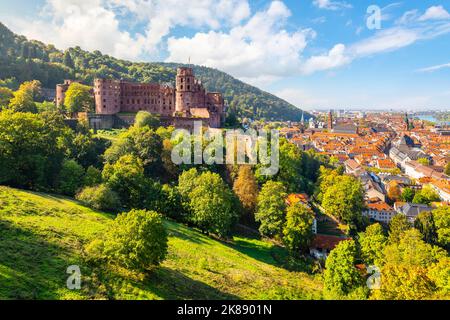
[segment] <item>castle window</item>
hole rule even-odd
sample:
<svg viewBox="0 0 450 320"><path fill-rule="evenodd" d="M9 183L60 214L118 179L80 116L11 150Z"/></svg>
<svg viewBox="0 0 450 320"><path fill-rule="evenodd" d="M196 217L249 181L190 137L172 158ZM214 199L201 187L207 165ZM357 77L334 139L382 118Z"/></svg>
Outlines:
<svg viewBox="0 0 450 320"><path fill-rule="evenodd" d="M103 102L106 102L106 99L103 99Z"/></svg>
<svg viewBox="0 0 450 320"><path fill-rule="evenodd" d="M183 85L181 85L180 89L183 90Z"/></svg>
<svg viewBox="0 0 450 320"><path fill-rule="evenodd" d="M185 82L184 81L184 78L181 78L181 83Z"/></svg>
<svg viewBox="0 0 450 320"><path fill-rule="evenodd" d="M190 85L188 85L187 88L187 90L190 90Z"/></svg>

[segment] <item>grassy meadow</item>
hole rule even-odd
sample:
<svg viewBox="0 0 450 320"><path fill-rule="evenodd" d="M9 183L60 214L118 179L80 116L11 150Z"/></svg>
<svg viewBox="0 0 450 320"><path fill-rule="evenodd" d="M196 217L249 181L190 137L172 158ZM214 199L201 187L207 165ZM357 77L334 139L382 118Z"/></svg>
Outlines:
<svg viewBox="0 0 450 320"><path fill-rule="evenodd" d="M302 265L291 263L286 250L270 242L245 236L236 236L228 242L219 241L178 223L165 221L169 236L169 248L166 260L149 274L138 274L109 265L95 265L86 262L83 246L99 236L113 219L113 215L92 210L71 199L47 194L26 191L0 186L0 299L321 299L322 284L318 277L310 274L306 263ZM70 290L66 288L66 268L71 265L79 265L82 273L82 290Z"/></svg>

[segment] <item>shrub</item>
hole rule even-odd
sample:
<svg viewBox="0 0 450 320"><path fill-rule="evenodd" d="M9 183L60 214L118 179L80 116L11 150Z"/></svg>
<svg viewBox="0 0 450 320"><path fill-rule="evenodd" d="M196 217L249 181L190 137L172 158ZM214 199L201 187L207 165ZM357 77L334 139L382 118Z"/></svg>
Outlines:
<svg viewBox="0 0 450 320"><path fill-rule="evenodd" d="M150 270L161 263L164 259L167 253L167 234L160 215L156 211L136 210L131 210L130 212L119 214L106 234L103 241L93 241L88 247L86 252L91 253L97 251L102 251L101 255L109 261L116 263L131 270L140 271Z"/></svg>
<svg viewBox="0 0 450 320"><path fill-rule="evenodd" d="M141 127L148 126L151 128L155 129L159 127L161 123L160 121L160 117L157 115L150 113L146 111L139 111L136 116L135 119L135 126L137 127Z"/></svg>
<svg viewBox="0 0 450 320"><path fill-rule="evenodd" d="M121 205L120 202L119 197L116 192L112 191L110 188L103 184L97 186L89 187L85 187L81 192L77 194L76 198L81 201L84 202L91 207L98 210L107 211L118 211Z"/></svg>
<svg viewBox="0 0 450 320"><path fill-rule="evenodd" d="M144 195L143 190L145 180L143 164L139 159L131 155L125 155L116 162L112 164L106 164L102 173L102 178L106 185L118 194L124 207L130 208L143 208Z"/></svg>
<svg viewBox="0 0 450 320"><path fill-rule="evenodd" d="M186 217L185 216L180 193L176 187L172 187L166 184L162 186L161 194L162 192L161 201L161 213L168 217L172 218L179 221L183 221Z"/></svg>
<svg viewBox="0 0 450 320"><path fill-rule="evenodd" d="M75 160L65 160L62 165L62 167L58 179L58 185L57 190L61 193L70 196L74 196L75 194L82 185L83 181L84 170L82 166L78 164Z"/></svg>
<svg viewBox="0 0 450 320"><path fill-rule="evenodd" d="M86 171L86 173L84 177L84 186L93 186L101 184L102 180L102 174L100 170L92 166L89 166Z"/></svg>

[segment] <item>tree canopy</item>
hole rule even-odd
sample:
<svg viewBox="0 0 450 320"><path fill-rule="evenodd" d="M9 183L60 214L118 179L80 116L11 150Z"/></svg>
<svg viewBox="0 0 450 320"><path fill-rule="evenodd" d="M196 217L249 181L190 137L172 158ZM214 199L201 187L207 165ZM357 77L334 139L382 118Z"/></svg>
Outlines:
<svg viewBox="0 0 450 320"><path fill-rule="evenodd" d="M286 189L281 182L269 181L263 185L258 197L257 212L256 210L255 217L256 221L260 223L259 231L264 235L272 237L277 237L281 238L286 217L286 198L287 196Z"/></svg>
<svg viewBox="0 0 450 320"><path fill-rule="evenodd" d="M91 91L91 87L75 82L69 85L69 87L65 94L64 104L66 111L70 113L83 112L94 112L94 99Z"/></svg>
<svg viewBox="0 0 450 320"><path fill-rule="evenodd" d="M364 191L360 181L351 176L343 175L345 176L337 176L334 178L333 185L327 188L323 196L322 206L327 213L335 217L345 223L356 226L360 226L362 223L362 211L365 207L364 198Z"/></svg>
<svg viewBox="0 0 450 320"><path fill-rule="evenodd" d="M314 214L311 209L299 202L287 208L286 219L286 223L283 230L283 242L291 252L297 254L306 252L307 249L313 236L312 228L314 219Z"/></svg>

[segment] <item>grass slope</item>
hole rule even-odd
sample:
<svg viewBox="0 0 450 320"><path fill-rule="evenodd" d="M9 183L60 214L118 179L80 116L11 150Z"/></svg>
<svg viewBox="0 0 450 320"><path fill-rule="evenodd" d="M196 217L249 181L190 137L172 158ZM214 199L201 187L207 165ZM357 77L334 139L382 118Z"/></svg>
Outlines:
<svg viewBox="0 0 450 320"><path fill-rule="evenodd" d="M0 186L0 299L174 299L304 299L321 298L321 282L314 277L303 272L287 271L280 262L286 255L284 250L268 242L236 236L231 243L220 242L182 225L172 222L165 222L169 232L169 254L163 264L149 275L145 276L107 266L93 266L85 263L83 257L83 245L98 236L113 219L112 215L94 211L73 200L61 197L9 188ZM70 265L79 265L82 272L82 289L77 292L66 289L66 268Z"/></svg>

